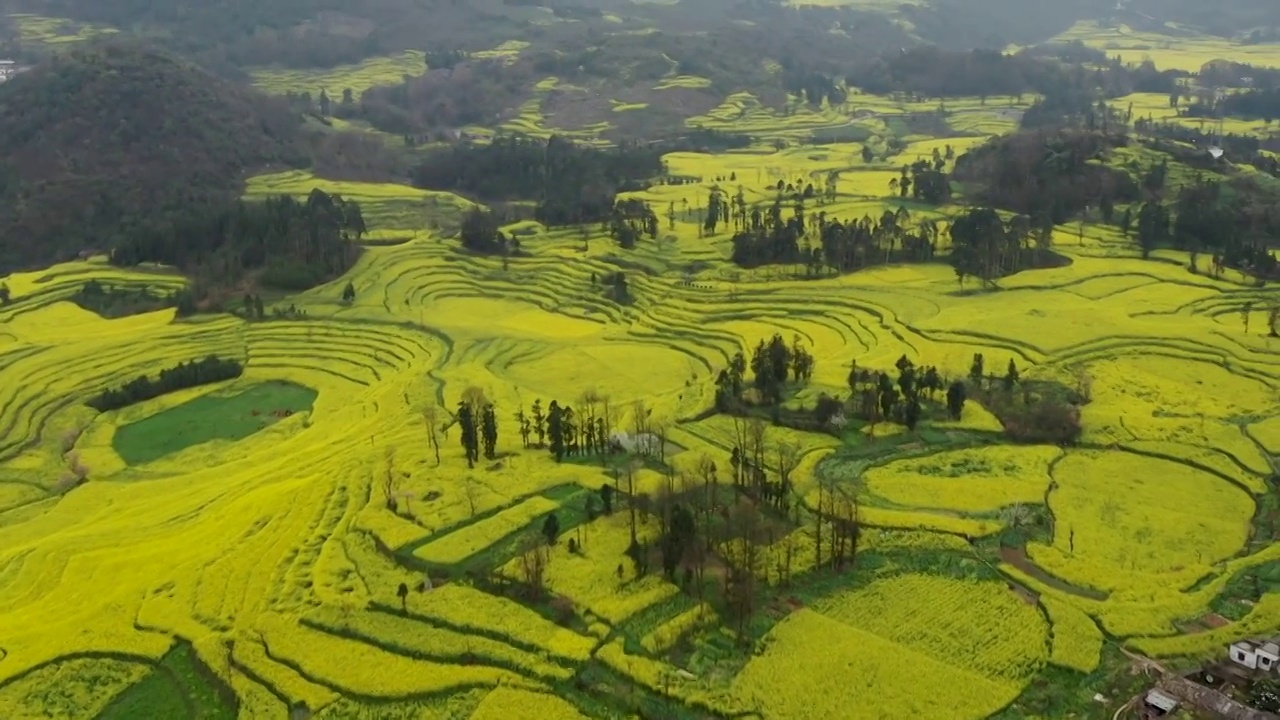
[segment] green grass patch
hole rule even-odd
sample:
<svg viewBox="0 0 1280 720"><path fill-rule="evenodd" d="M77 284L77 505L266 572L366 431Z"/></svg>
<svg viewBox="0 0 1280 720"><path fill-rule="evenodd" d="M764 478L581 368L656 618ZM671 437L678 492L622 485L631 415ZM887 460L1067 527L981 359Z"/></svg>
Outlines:
<svg viewBox="0 0 1280 720"><path fill-rule="evenodd" d="M197 659L191 644L181 643L168 653L150 674L127 689L109 704L97 720L134 720L138 718L196 718L200 720L233 720L236 716L236 710L229 701L235 699L228 688L219 688L214 683L212 672Z"/></svg>
<svg viewBox="0 0 1280 720"><path fill-rule="evenodd" d="M180 450L214 440L237 440L245 438L279 419L284 412L297 412L310 409L318 393L310 388L286 382L267 382L232 395L209 394L118 429L113 440L114 449L127 463L134 465L150 462Z"/></svg>

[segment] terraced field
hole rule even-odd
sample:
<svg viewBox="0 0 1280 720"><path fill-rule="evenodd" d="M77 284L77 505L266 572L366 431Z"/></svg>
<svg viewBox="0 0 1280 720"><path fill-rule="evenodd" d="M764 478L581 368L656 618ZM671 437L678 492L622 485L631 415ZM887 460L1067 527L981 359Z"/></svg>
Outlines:
<svg viewBox="0 0 1280 720"><path fill-rule="evenodd" d="M199 717L623 717L1021 717L1034 714L1046 685L1065 687L1079 716L1102 712L1090 699L1118 664L1118 647L1176 661L1213 654L1235 638L1280 630L1280 592L1240 590L1278 561L1276 463L1280 448L1280 344L1263 326L1274 292L1226 272L1221 279L1187 272L1185 254L1162 250L1145 262L1113 228L1060 229L1054 242L1071 264L1006 277L994 293L961 292L946 265L893 266L815 282L781 267L746 272L729 264L729 233L704 237L695 212L715 184L763 202L780 180L823 183L839 174L828 216L846 218L898 209L887 188L899 165L950 144L958 154L1013 125L1023 105L1013 98L948 102L945 138L913 133L908 122L938 106L854 94L845 107L778 114L741 93L690 124L788 141L720 155L670 154L671 173L704 178L702 184L657 186L634 196L652 203L665 223L662 239L626 252L598 232L522 226L522 255L504 260L461 253L450 233L467 200L397 185L328 181L295 171L251 178L246 195L307 194L314 186L360 200L374 241L348 277L275 303L304 310L304 318L250 322L229 314L175 320L173 309L107 321L67 301L86 282L175 290L185 281L161 268L120 270L95 259L4 278L14 301L0 308L0 698L0 718L121 717L199 711ZM554 459L520 441L516 411L606 397L618 430L642 420L664 429L670 474L690 479L710 460L727 476L739 428L713 408L715 378L732 356L777 332L799 339L816 357L816 373L793 402L810 406L822 393L847 394L850 365L888 371L901 356L961 379L978 352L996 369L1014 359L1025 381L1089 388L1082 442L1070 448L1008 445L997 417L972 400L959 420L927 418L914 432L888 423L834 435L767 427L770 448L796 447L794 526L779 527L752 568L760 605L742 626L675 575L637 572L625 552L662 534L652 517L631 533L626 510L673 482L656 466ZM244 362L243 376L99 414L82 403L101 390L210 353ZM477 389L498 407L498 453L469 466L451 424L440 436L439 460L428 429ZM859 558L847 573L817 567L824 545L810 519L824 493L858 501ZM554 512L561 539L546 551L542 597L527 595L531 540ZM892 161L863 162L863 143L879 149L889 136L909 143ZM634 303L620 306L605 295L604 279L622 270ZM550 133L535 100L507 128ZM861 139L817 146L798 143L820 131L856 132ZM957 208L910 207L912 221L947 220ZM604 485L618 488L615 513L594 504ZM1201 619L1229 604L1232 622L1210 629ZM668 88L702 88L701 77L672 76ZM282 89L293 79L261 74Z"/></svg>
<svg viewBox="0 0 1280 720"><path fill-rule="evenodd" d="M814 387L838 390L850 359L877 368L904 354L962 376L974 352L1016 360L1028 375L1049 378L1085 371L1094 379L1084 447L1067 450L992 445L992 421L972 414L963 423L851 444L796 433L808 454L796 488L811 499L820 479L857 491L878 552L973 558L974 549L947 538L998 536L1012 522L1004 507L1044 504L1055 518L1051 531L1028 545L1026 557L957 581L929 572L886 577L842 594L812 589L813 609L784 621L765 637L782 662L815 634L847 633L861 663L895 652L913 658L934 642L975 653L965 663L938 660L938 684L965 678L973 694L965 716L979 717L1009 704L1047 663L1086 670L1096 666L1104 640L1164 656L1209 652L1240 632L1280 628L1280 605L1268 594L1236 624L1208 632L1183 634L1238 572L1278 559L1276 547L1250 544L1270 500L1279 366L1273 339L1224 321L1263 296L1254 288L1189 274L1173 265L1118 258L1102 238L1067 247L1072 265L1008 278L1001 293L960 296L946 267L889 268L820 283L743 273L735 282L718 262L685 282L683 264L725 254L724 238L699 238L681 221L674 250L642 246L629 261L633 306L613 305L590 280L616 269L617 251L599 239L584 253L576 232L538 232L510 264L461 254L434 237L369 250L352 278L358 299L347 307L333 285L289 299L306 307L310 320L247 323L229 316L173 323L170 311L105 321L64 301L87 278L174 288L180 279L81 262L7 279L16 301L4 309L0 358L6 378L0 470L3 714L22 718L33 673L83 673L85 652L113 658L112 680L67 700L89 715L181 639L249 717L294 704L338 710L367 701L478 706L475 689L502 686L477 712L517 701L514 694L555 692L584 672L598 689L629 675L643 697L668 694L687 707L729 713L760 706L783 717L800 697L771 691L773 650L736 671L699 639L688 662L706 673L672 683L671 636L706 634L698 604L659 576L617 580L614 570L628 540L622 515L582 523L583 552L554 548L547 571L550 591L570 601L576 621L558 626L506 596L455 582L399 598L396 587L449 579L452 567L489 567L517 579L516 536L555 510L569 522L582 496L610 479L598 469L553 463L544 451L520 451L510 414L535 398L571 400L593 387L620 408L640 399L670 426L678 465L706 454L726 464L733 433L722 418L694 419L709 403L713 375L733 352L775 327L802 337L819 358ZM148 461L130 463L116 451L117 431L197 397L231 396L276 380L314 389L314 406L237 440L205 442ZM437 470L420 416L427 403L449 405L473 385L502 407L503 460L468 472L449 438ZM100 416L77 403L90 393L139 373L211 353L247 360L245 375L226 386L192 390ZM944 621L914 614L919 633L872 608L910 608L910 598L951 594L961 607L993 613L991 620L954 620L956 631L995 624L1015 633L997 647L923 633ZM674 159L671 164L716 162L746 178L788 155ZM860 208L876 193L852 181L837 207ZM88 482L68 493L61 486L73 458L88 468ZM584 714L599 712L600 696L576 691L565 697ZM1002 575L1040 596L1031 606L994 581ZM894 679L881 673L868 690L891 699ZM382 477L389 471L400 510L388 510Z"/></svg>

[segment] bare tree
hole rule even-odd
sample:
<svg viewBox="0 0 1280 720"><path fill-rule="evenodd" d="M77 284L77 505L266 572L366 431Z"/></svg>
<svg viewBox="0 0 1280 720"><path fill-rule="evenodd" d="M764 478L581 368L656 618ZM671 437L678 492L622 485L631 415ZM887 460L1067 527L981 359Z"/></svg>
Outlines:
<svg viewBox="0 0 1280 720"><path fill-rule="evenodd" d="M540 598L545 589L545 572L550 560L550 551L541 534L535 533L526 540L525 548L520 557L520 566L523 578L535 598Z"/></svg>
<svg viewBox="0 0 1280 720"><path fill-rule="evenodd" d="M395 491L394 458L394 450L388 448L386 455L386 462L382 482L382 486L386 507L393 512L398 512L398 502Z"/></svg>
<svg viewBox="0 0 1280 720"><path fill-rule="evenodd" d="M758 508L751 500L743 498L730 512L726 526L727 539L721 546L721 552L726 564L726 573L724 579L724 595L738 622L738 634L745 637L744 630L753 612L756 592L756 579L759 568L760 554L760 517Z"/></svg>
<svg viewBox="0 0 1280 720"><path fill-rule="evenodd" d="M422 414L427 431L430 445L434 453L435 466L439 467L441 463L439 440L438 434L440 425L440 408L433 402L429 402L422 408Z"/></svg>
<svg viewBox="0 0 1280 720"><path fill-rule="evenodd" d="M798 465L801 456L799 446L790 442L782 441L776 446L777 464L780 485L777 506L781 509L785 509L785 503L790 494L792 487L791 474Z"/></svg>
<svg viewBox="0 0 1280 720"><path fill-rule="evenodd" d="M651 414L651 410L647 408L643 400L636 400L632 407L632 424L633 440L636 450L643 454L650 454L648 438L649 430L649 418Z"/></svg>
<svg viewBox="0 0 1280 720"><path fill-rule="evenodd" d="M651 434L656 436L657 453L659 463L666 464L666 458L665 453L668 430L668 424L664 421L658 421L652 424L651 430Z"/></svg>
<svg viewBox="0 0 1280 720"><path fill-rule="evenodd" d="M464 478L464 490L467 501L468 501L470 517L474 517L476 513L476 507L477 493L475 477L469 474Z"/></svg>
<svg viewBox="0 0 1280 720"><path fill-rule="evenodd" d="M583 444L589 452L593 450L598 453L604 453L604 447L597 448L593 439L595 436L596 420L598 416L598 409L601 399L597 391L593 388L589 388L580 395L578 409L584 420L580 424L585 441Z"/></svg>
<svg viewBox="0 0 1280 720"><path fill-rule="evenodd" d="M764 474L766 463L766 438L768 426L761 418L751 418L748 423L749 445L751 456L751 466L753 474L749 476L755 484L755 490L758 495L763 488Z"/></svg>
<svg viewBox="0 0 1280 720"><path fill-rule="evenodd" d="M628 504L630 519L630 533L632 546L638 545L637 522L637 498L635 490L635 476L638 462L634 460L627 462L625 472L627 484Z"/></svg>

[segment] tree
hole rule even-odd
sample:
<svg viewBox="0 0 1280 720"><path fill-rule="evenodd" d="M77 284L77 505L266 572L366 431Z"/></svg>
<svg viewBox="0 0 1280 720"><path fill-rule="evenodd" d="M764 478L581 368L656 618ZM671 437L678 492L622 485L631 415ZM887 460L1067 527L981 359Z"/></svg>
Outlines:
<svg viewBox="0 0 1280 720"><path fill-rule="evenodd" d="M612 515L613 509L614 487L606 483L601 486L600 491L600 496L604 514L607 516Z"/></svg>
<svg viewBox="0 0 1280 720"><path fill-rule="evenodd" d="M441 464L440 456L438 432L439 426L439 409L434 402L429 402L423 407L422 414L427 430L429 442L434 454L436 468Z"/></svg>
<svg viewBox="0 0 1280 720"><path fill-rule="evenodd" d="M1152 251L1170 239L1170 222L1168 209L1156 201L1143 204L1139 211L1137 221L1137 238L1142 254L1143 259L1148 259Z"/></svg>
<svg viewBox="0 0 1280 720"><path fill-rule="evenodd" d="M354 96L352 88L344 88L342 92L342 96L341 105L349 107L354 104Z"/></svg>
<svg viewBox="0 0 1280 720"><path fill-rule="evenodd" d="M356 296L356 293L352 282L349 281L343 290L342 297L343 302L349 304L353 302Z"/></svg>
<svg viewBox="0 0 1280 720"><path fill-rule="evenodd" d="M456 418L460 428L461 442L465 451L469 468L474 468L474 464L479 458L479 440L477 424L472 404L464 400L459 402Z"/></svg>
<svg viewBox="0 0 1280 720"><path fill-rule="evenodd" d="M1012 392L1019 380L1019 372L1014 359L1012 357L1009 362L1006 374L1003 379L1004 389L1008 392Z"/></svg>
<svg viewBox="0 0 1280 720"><path fill-rule="evenodd" d="M1121 219L1120 227L1124 236L1128 237L1132 229L1132 223L1133 221L1131 208L1126 207Z"/></svg>
<svg viewBox="0 0 1280 720"><path fill-rule="evenodd" d="M493 404L489 403L484 406L482 414L482 435L485 457L491 460L496 458L496 445L498 438L498 430L496 412Z"/></svg>
<svg viewBox="0 0 1280 720"><path fill-rule="evenodd" d="M406 583L403 582L398 585L397 594L402 603L402 612L407 612L407 598L409 594L409 589Z"/></svg>
<svg viewBox="0 0 1280 720"><path fill-rule="evenodd" d="M319 109L321 117L328 117L331 113L331 101L325 89L321 89L319 97Z"/></svg>
<svg viewBox="0 0 1280 720"><path fill-rule="evenodd" d="M954 381L948 389L947 396L947 404L949 413L954 420L961 419L963 407L966 401L966 388L962 381Z"/></svg>
<svg viewBox="0 0 1280 720"><path fill-rule="evenodd" d="M548 546L534 535L525 541L525 548L520 557L520 566L524 580L535 597L540 597L544 589L545 571L550 559L550 554Z"/></svg>
<svg viewBox="0 0 1280 720"><path fill-rule="evenodd" d="M671 507L666 525L666 531L660 541L660 547L664 572L669 580L674 580L675 571L684 558L689 549L696 541L696 523L693 515L684 505L677 503Z"/></svg>
<svg viewBox="0 0 1280 720"><path fill-rule="evenodd" d="M547 423L547 431L550 442L550 449L557 462L561 462L565 456L566 450L565 423L564 412L556 400L552 400L548 408Z"/></svg>
<svg viewBox="0 0 1280 720"><path fill-rule="evenodd" d="M557 514L553 512L546 517L542 525L542 533L549 545L554 545L558 540L560 532L560 524Z"/></svg>
<svg viewBox="0 0 1280 720"><path fill-rule="evenodd" d="M533 430L538 439L537 447L544 447L546 436L546 419L542 410L541 399L536 399L532 406L532 412Z"/></svg>
<svg viewBox="0 0 1280 720"><path fill-rule="evenodd" d="M979 388L981 388L985 377L984 364L984 356L980 353L975 353L973 359L970 370L969 375L970 380Z"/></svg>
<svg viewBox="0 0 1280 720"><path fill-rule="evenodd" d="M904 423L910 431L914 431L920 419L922 412L922 408L918 398L914 396L909 399L904 412Z"/></svg>

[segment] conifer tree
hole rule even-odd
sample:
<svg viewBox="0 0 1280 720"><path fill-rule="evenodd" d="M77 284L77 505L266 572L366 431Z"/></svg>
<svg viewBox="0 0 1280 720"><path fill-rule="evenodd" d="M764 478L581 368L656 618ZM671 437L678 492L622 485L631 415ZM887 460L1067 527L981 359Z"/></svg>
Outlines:
<svg viewBox="0 0 1280 720"><path fill-rule="evenodd" d="M496 412L493 404L486 404L483 411L482 423L483 427L482 430L484 450L486 458L493 460L496 456L496 446L498 435Z"/></svg>

